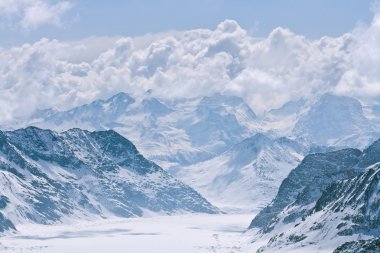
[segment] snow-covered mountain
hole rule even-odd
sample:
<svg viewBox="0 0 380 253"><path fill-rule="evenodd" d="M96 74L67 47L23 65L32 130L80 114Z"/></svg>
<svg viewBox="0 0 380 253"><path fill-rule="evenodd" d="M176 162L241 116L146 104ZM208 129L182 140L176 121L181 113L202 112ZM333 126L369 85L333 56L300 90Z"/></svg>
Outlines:
<svg viewBox="0 0 380 253"><path fill-rule="evenodd" d="M374 133L374 126L364 115L362 105L358 100L349 97L335 96L330 94L326 94L321 97L317 103L313 105L309 111L299 118L294 128L293 133L297 136L305 138L316 144L330 146L343 146L364 148L377 138Z"/></svg>
<svg viewBox="0 0 380 253"><path fill-rule="evenodd" d="M261 120L261 124L266 132L274 133L279 136L293 136L293 130L295 125L299 119L301 115L307 112L310 108L308 101L301 99L297 101L290 101L286 103L279 108L271 110L264 114L263 118Z"/></svg>
<svg viewBox="0 0 380 253"><path fill-rule="evenodd" d="M306 145L287 138L272 138L262 134L257 134L235 145L229 150L210 160L186 167L181 167L169 170L176 176L186 183L193 187L214 204L226 210L230 209L245 210L258 210L268 204L275 195L281 182L288 174L303 158L308 153L310 148Z"/></svg>
<svg viewBox="0 0 380 253"><path fill-rule="evenodd" d="M49 130L43 130L33 127L0 133L0 231L10 229L19 223L30 222L49 224L73 218L94 218L115 216L126 217L141 216L149 212L169 214L179 212L197 212L214 213L219 211L193 189L174 178L154 163L147 160L140 154L132 143L113 130L93 132L77 129L73 129L60 133Z"/></svg>
<svg viewBox="0 0 380 253"><path fill-rule="evenodd" d="M256 238L267 238L269 242L258 251L260 252L299 248L307 246L320 248L325 247L336 247L345 242L355 240L361 237L369 239L380 235L380 200L379 195L380 183L380 141L377 141L364 151L353 149L347 149L333 152L309 155L296 167L282 183L276 196L271 203L260 212L252 221L250 228L257 231Z"/></svg>
<svg viewBox="0 0 380 253"><path fill-rule="evenodd" d="M241 98L217 94L207 97L184 99L177 99L169 101L162 101L147 94L143 99L135 99L124 93L120 93L106 100L100 100L66 111L58 112L50 109L36 112L31 118L27 125L31 125L58 130L65 130L75 127L90 130L97 130L114 129L135 143L140 151L150 159L167 168L173 166L191 164L209 159L226 150L234 144L253 134L257 128L255 124L256 115Z"/></svg>
<svg viewBox="0 0 380 253"><path fill-rule="evenodd" d="M362 240L347 242L337 248L333 253L376 253L380 252L380 237L375 239Z"/></svg>
<svg viewBox="0 0 380 253"><path fill-rule="evenodd" d="M35 112L27 122L22 123L19 127L30 125L62 131L76 127L89 130L100 130L113 129L134 142L144 155L165 168L190 165L208 160L224 152L241 141L252 136L257 133L265 133L279 137L285 136L310 142L320 146L349 147L364 148L380 136L379 118L373 111L369 117L358 100L352 98L333 95L328 93L316 98L307 100L290 101L278 109L274 109L258 117L246 103L239 97L223 95L217 93L210 96L193 98L164 100L152 97L149 92L140 98L133 98L125 93L120 93L106 100L100 100L65 111L58 111L50 109Z"/></svg>
<svg viewBox="0 0 380 253"><path fill-rule="evenodd" d="M280 108L269 111L262 120L262 124L264 129L269 132L273 132L280 136L293 136L293 138L300 138L305 139L317 145L338 147L342 148L346 147L350 147L363 149L369 145L380 137L379 117L374 113L375 109L365 110L361 102L353 98L326 93L324 95L307 100L303 99L296 101L290 101L286 103Z"/></svg>
<svg viewBox="0 0 380 253"><path fill-rule="evenodd" d="M374 118L367 118L360 102L354 99L327 94L311 99L301 99L297 101L290 101L280 108L273 110L258 118L248 105L241 98L217 94L205 97L165 100L152 97L149 92L140 98L133 98L125 93L120 93L106 100L97 100L92 103L61 112L50 109L34 113L28 124L51 129L64 130L76 127L92 130L113 129L134 142L142 154L169 171L200 192L215 204L229 211L232 206L235 210L251 210L263 207L274 197L282 181L304 156L310 153L324 151L328 149L312 150L316 146L332 146L332 149L349 146L362 148L368 145L377 136Z"/></svg>

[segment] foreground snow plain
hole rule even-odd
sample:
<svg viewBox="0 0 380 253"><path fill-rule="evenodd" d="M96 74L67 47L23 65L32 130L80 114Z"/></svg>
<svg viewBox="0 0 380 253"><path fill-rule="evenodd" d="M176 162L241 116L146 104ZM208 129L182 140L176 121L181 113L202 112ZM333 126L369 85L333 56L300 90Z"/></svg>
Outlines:
<svg viewBox="0 0 380 253"><path fill-rule="evenodd" d="M95 221L79 221L63 225L19 225L17 233L4 236L0 238L0 252L14 252L79 253L127 252L140 253L168 253L172 252L191 253L201 253L218 252L222 253L247 252L255 252L255 246L249 243L252 237L248 234L244 233L255 213L247 214L220 214L216 215L202 214L193 214L122 219L118 218Z"/></svg>

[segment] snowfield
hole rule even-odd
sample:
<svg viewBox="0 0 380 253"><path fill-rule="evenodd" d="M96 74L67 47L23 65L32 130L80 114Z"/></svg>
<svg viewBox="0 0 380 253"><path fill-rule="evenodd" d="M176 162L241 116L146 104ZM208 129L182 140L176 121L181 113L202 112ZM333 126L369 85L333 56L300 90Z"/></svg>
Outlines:
<svg viewBox="0 0 380 253"><path fill-rule="evenodd" d="M78 221L63 225L18 225L18 232L0 237L0 252L11 252L82 253L100 253L109 252L156 253L199 253L218 252L222 253L245 252L255 252L255 246L250 244L251 235L244 233L255 213L248 214L220 214L216 215L202 214L167 216L159 216L143 218L134 218L122 219L116 218L97 221Z"/></svg>

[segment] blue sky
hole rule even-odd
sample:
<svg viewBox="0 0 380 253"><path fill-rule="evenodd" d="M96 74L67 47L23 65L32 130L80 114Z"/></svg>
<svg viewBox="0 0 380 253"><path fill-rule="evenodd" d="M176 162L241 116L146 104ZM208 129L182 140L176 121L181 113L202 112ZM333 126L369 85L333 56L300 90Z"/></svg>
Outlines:
<svg viewBox="0 0 380 253"><path fill-rule="evenodd" d="M265 36L276 27L280 26L288 28L297 33L312 38L318 38L325 35L336 36L351 31L357 22L369 23L373 15L371 11L372 0L247 0L194 0L190 1L160 0L115 0L111 1L97 0L29 0L29 2L46 2L52 5L62 2L70 3L70 7L59 13L59 22L41 22L32 27L23 28L16 22L20 21L20 13L11 13L14 17L18 15L19 20L9 15L0 17L0 29L1 45L9 46L38 40L43 37L65 40L75 40L92 36L133 36L176 30L186 30L196 28L209 28L213 29L222 21L226 19L234 19L244 28L259 37ZM9 1L3 0L11 5L27 0L21 0ZM0 3L0 15L2 7Z"/></svg>

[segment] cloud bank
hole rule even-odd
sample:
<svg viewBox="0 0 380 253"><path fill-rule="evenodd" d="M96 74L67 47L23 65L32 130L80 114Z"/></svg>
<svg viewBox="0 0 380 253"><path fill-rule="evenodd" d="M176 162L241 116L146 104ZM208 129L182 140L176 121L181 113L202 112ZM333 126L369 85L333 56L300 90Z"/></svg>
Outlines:
<svg viewBox="0 0 380 253"><path fill-rule="evenodd" d="M370 25L357 27L348 33L336 38L324 37L317 40L309 40L284 28L276 28L265 39L252 37L233 20L227 20L218 25L214 30L201 29L149 37L149 39L138 38L121 38L101 52L94 50L95 54L89 58L90 38L84 43L72 43L43 39L33 44L26 44L6 50L0 50L0 106L2 110L0 122L6 122L27 116L35 110L52 107L60 109L66 109L123 91L138 97L151 89L154 95L163 98L198 96L207 95L216 92L241 96L250 104L255 112L259 114L267 110L281 106L285 102L303 97L313 97L328 91L343 95L350 95L369 103L375 102L380 96L380 73L377 68L380 64L380 15L376 13Z"/></svg>
<svg viewBox="0 0 380 253"><path fill-rule="evenodd" d="M61 26L61 19L62 15L72 8L72 3L68 1L37 0L0 0L0 23L3 27L14 28L21 28L24 30L31 30L35 29L44 24L49 24L57 26Z"/></svg>

